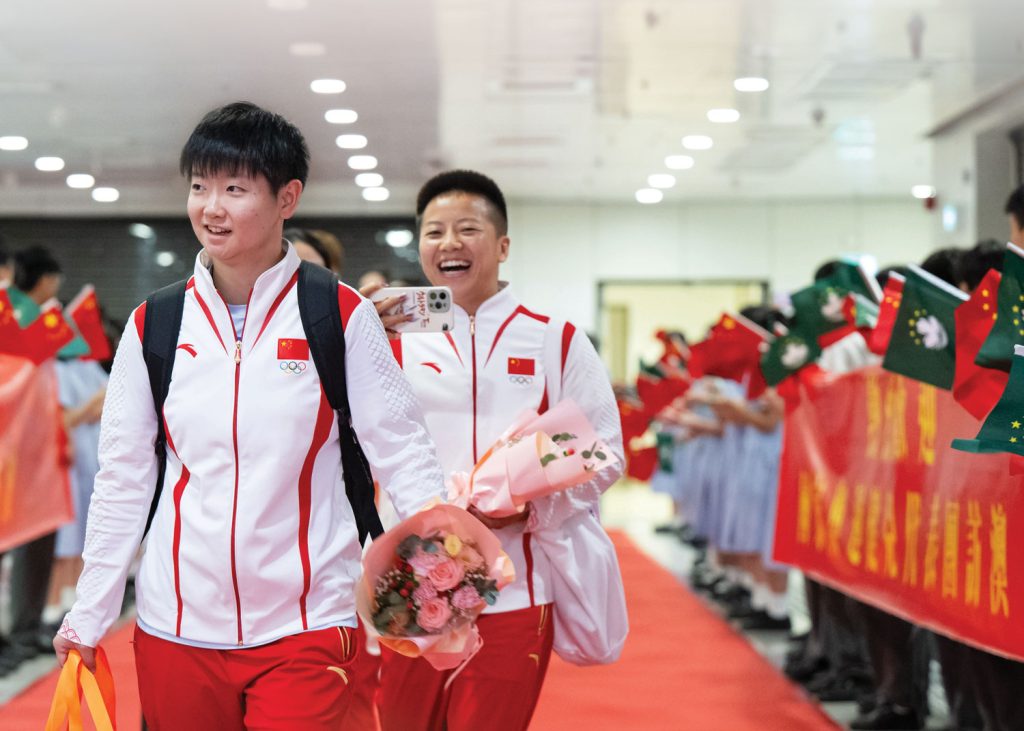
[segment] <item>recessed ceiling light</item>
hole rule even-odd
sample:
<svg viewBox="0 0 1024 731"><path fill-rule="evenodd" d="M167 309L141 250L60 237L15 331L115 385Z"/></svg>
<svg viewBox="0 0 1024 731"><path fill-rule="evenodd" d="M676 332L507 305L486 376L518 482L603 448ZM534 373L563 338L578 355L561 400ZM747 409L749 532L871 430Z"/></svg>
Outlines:
<svg viewBox="0 0 1024 731"><path fill-rule="evenodd" d="M59 157L40 157L35 160L35 166L37 170L47 172L54 172L62 170L65 166L65 163L63 159Z"/></svg>
<svg viewBox="0 0 1024 731"><path fill-rule="evenodd" d="M348 158L348 164L351 169L358 170L374 170L377 166L377 160L374 156L368 155L355 155Z"/></svg>
<svg viewBox="0 0 1024 731"><path fill-rule="evenodd" d="M737 110L729 108L710 109L707 113L708 120L714 123L734 123L740 119L740 114Z"/></svg>
<svg viewBox="0 0 1024 731"><path fill-rule="evenodd" d="M323 43L312 41L304 41L300 42L295 42L289 45L289 51L292 55L300 57L312 57L321 56L326 53L326 47Z"/></svg>
<svg viewBox="0 0 1024 731"><path fill-rule="evenodd" d="M93 175L78 173L76 174L67 175L66 182L69 187L76 189L87 189L93 187L95 183Z"/></svg>
<svg viewBox="0 0 1024 731"><path fill-rule="evenodd" d="M935 197L936 193L935 187L928 185L914 185L911 190L913 197L920 199L926 199Z"/></svg>
<svg viewBox="0 0 1024 731"><path fill-rule="evenodd" d="M155 239L156 237L156 233L152 227L144 223L134 223L129 226L129 232L131 236L144 240Z"/></svg>
<svg viewBox="0 0 1024 731"><path fill-rule="evenodd" d="M355 176L355 183L361 187L381 187L384 181L383 176L377 173L361 173Z"/></svg>
<svg viewBox="0 0 1024 731"><path fill-rule="evenodd" d="M310 88L314 93L323 94L340 94L347 89L345 82L339 79L318 79L311 82Z"/></svg>
<svg viewBox="0 0 1024 731"><path fill-rule="evenodd" d="M172 251L162 251L157 253L155 259L158 266L164 267L168 267L174 264L177 257Z"/></svg>
<svg viewBox="0 0 1024 731"><path fill-rule="evenodd" d="M663 194L662 191L654 188L642 188L637 190L635 195L637 202L644 204L653 204L661 202L663 198Z"/></svg>
<svg viewBox="0 0 1024 731"><path fill-rule="evenodd" d="M760 77L742 77L734 80L734 87L737 91L744 92L763 92L769 88L769 83L767 79Z"/></svg>
<svg viewBox="0 0 1024 731"><path fill-rule="evenodd" d="M116 188L108 187L97 187L92 190L92 197L95 201L105 203L116 202L119 198L119 192Z"/></svg>
<svg viewBox="0 0 1024 731"><path fill-rule="evenodd" d="M682 144L684 148L692 150L705 150L710 149L713 145L713 141L711 137L704 135L687 135L682 138Z"/></svg>
<svg viewBox="0 0 1024 731"><path fill-rule="evenodd" d="M18 151L26 149L28 146L28 142L27 138L20 136L0 136L0 150L7 151Z"/></svg>
<svg viewBox="0 0 1024 731"><path fill-rule="evenodd" d="M676 183L676 177L670 174L653 174L648 177L648 185L652 188L666 189L674 187Z"/></svg>
<svg viewBox="0 0 1024 731"><path fill-rule="evenodd" d="M413 240L413 232L407 229L396 229L387 231L385 238L386 243L393 248L401 248L409 245Z"/></svg>
<svg viewBox="0 0 1024 731"><path fill-rule="evenodd" d="M670 155L665 158L665 164L669 169L680 170L684 170L692 168L695 162L693 157L686 155Z"/></svg>
<svg viewBox="0 0 1024 731"><path fill-rule="evenodd" d="M356 134L344 134L338 136L336 139L336 145L342 149L364 149L367 145L367 139L364 135Z"/></svg>
<svg viewBox="0 0 1024 731"><path fill-rule="evenodd" d="M390 194L389 190L384 187L371 187L369 188L364 188L362 192L363 198L368 201L375 202L385 201L389 198Z"/></svg>
<svg viewBox="0 0 1024 731"><path fill-rule="evenodd" d="M266 4L270 9L282 11L295 11L305 9L308 5L308 0L266 0Z"/></svg>
<svg viewBox="0 0 1024 731"><path fill-rule="evenodd" d="M324 116L326 121L333 124L350 124L358 121L358 115L356 111L349 109L331 109L326 111Z"/></svg>

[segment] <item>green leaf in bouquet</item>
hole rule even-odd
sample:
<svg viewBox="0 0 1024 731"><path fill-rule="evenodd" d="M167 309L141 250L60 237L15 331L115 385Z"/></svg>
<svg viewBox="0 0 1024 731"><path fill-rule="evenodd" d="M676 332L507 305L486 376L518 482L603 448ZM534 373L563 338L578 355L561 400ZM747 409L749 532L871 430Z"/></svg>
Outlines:
<svg viewBox="0 0 1024 731"><path fill-rule="evenodd" d="M412 534L401 541L397 549L397 554L404 560L408 560L422 544L422 541L418 535Z"/></svg>
<svg viewBox="0 0 1024 731"><path fill-rule="evenodd" d="M541 458L540 463L542 467L546 466L551 462L558 458L555 454L546 454Z"/></svg>
<svg viewBox="0 0 1024 731"><path fill-rule="evenodd" d="M569 441L577 438L576 435L569 433L559 433L552 436L552 441L556 442Z"/></svg>
<svg viewBox="0 0 1024 731"><path fill-rule="evenodd" d="M594 454L598 459L603 460L607 459L607 457L605 453L601 451L595 451Z"/></svg>

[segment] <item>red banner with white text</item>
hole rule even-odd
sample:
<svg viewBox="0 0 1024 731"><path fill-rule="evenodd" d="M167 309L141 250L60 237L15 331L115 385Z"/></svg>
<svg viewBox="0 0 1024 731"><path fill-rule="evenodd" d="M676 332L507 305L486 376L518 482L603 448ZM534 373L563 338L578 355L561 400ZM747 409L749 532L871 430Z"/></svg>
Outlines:
<svg viewBox="0 0 1024 731"><path fill-rule="evenodd" d="M51 531L72 519L73 511L64 456L65 442L62 438L56 379L52 361L37 367L27 360L0 354L0 553Z"/></svg>
<svg viewBox="0 0 1024 731"><path fill-rule="evenodd" d="M1024 477L1012 473L1010 456L969 454L949 448L953 438L973 438L981 425L952 399L951 393L877 369L865 369L803 390L801 402L786 418L774 556L841 591L929 629L1001 655L1024 661Z"/></svg>

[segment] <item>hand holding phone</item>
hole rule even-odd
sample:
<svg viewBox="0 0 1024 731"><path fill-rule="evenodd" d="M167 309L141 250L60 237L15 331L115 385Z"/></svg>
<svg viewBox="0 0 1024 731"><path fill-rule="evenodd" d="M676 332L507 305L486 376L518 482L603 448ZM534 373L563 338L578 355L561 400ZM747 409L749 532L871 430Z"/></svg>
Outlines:
<svg viewBox="0 0 1024 731"><path fill-rule="evenodd" d="M450 332L454 327L454 316L451 291L448 287L385 287L373 293L370 298L374 303L400 296L401 300L388 314L400 314L410 316L409 320L393 326L393 330L401 333Z"/></svg>

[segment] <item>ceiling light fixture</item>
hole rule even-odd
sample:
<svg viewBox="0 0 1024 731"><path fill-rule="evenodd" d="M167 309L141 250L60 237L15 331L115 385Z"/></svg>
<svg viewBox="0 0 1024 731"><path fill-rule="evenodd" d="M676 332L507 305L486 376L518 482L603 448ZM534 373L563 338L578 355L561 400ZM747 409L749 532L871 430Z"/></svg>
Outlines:
<svg viewBox="0 0 1024 731"><path fill-rule="evenodd" d="M315 57L324 55L326 52L326 47L323 43L312 41L302 41L289 44L289 52L293 55L299 57Z"/></svg>
<svg viewBox="0 0 1024 731"><path fill-rule="evenodd" d="M704 135L688 135L683 137L681 141L684 148L691 150L706 150L712 148L713 144L713 141L711 137Z"/></svg>
<svg viewBox="0 0 1024 731"><path fill-rule="evenodd" d="M333 124L350 124L358 121L358 115L356 111L349 109L330 109L325 112L324 117L327 122Z"/></svg>
<svg viewBox="0 0 1024 731"><path fill-rule="evenodd" d="M714 123L736 123L740 118L740 114L737 110L729 108L716 108L708 111L707 116L708 120Z"/></svg>
<svg viewBox="0 0 1024 731"><path fill-rule="evenodd" d="M670 155L665 158L665 164L669 169L678 170L684 170L692 168L694 166L695 162L694 158L688 155Z"/></svg>
<svg viewBox="0 0 1024 731"><path fill-rule="evenodd" d="M376 157L369 155L355 155L348 158L348 164L351 169L358 170L374 170L377 166L378 162Z"/></svg>
<svg viewBox="0 0 1024 731"><path fill-rule="evenodd" d="M100 187L92 189L92 197L95 201L103 203L109 203L116 202L119 198L119 192L116 188L108 187Z"/></svg>
<svg viewBox="0 0 1024 731"><path fill-rule="evenodd" d="M368 143L367 139L364 135L358 134L341 134L336 139L336 145L342 149L362 149L366 147Z"/></svg>
<svg viewBox="0 0 1024 731"><path fill-rule="evenodd" d="M63 159L59 157L40 157L35 160L35 168L40 171L47 172L56 172L64 169L65 163Z"/></svg>
<svg viewBox="0 0 1024 731"><path fill-rule="evenodd" d="M325 78L312 81L309 88L315 93L320 94L339 94L345 91L347 87L344 81L337 79L329 79Z"/></svg>
<svg viewBox="0 0 1024 731"><path fill-rule="evenodd" d="M916 185L912 187L911 192L913 196L918 199L925 199L934 198L936 194L936 190L934 186L928 185Z"/></svg>
<svg viewBox="0 0 1024 731"><path fill-rule="evenodd" d="M666 189L674 187L676 183L676 177L670 174L665 174L653 174L648 177L647 183L651 188Z"/></svg>
<svg viewBox="0 0 1024 731"><path fill-rule="evenodd" d="M378 173L361 173L355 176L355 184L363 188L375 187L379 187L383 185L384 180L383 176Z"/></svg>
<svg viewBox="0 0 1024 731"><path fill-rule="evenodd" d="M92 188L95 184L95 180L93 176L89 174L76 173L76 174L67 175L66 182L69 187L75 189L87 189Z"/></svg>
<svg viewBox="0 0 1024 731"><path fill-rule="evenodd" d="M368 188L363 188L362 195L365 200L373 202L378 202L385 201L390 197L390 193L388 189L384 187L372 187Z"/></svg>
<svg viewBox="0 0 1024 731"><path fill-rule="evenodd" d="M761 92L766 91L769 87L769 83L767 79L760 77L742 77L734 80L734 87L737 91L744 92Z"/></svg>
<svg viewBox="0 0 1024 731"><path fill-rule="evenodd" d="M635 195L637 202L644 204L653 204L661 202L663 198L663 194L662 191L654 188L642 188L637 190Z"/></svg>
<svg viewBox="0 0 1024 731"><path fill-rule="evenodd" d="M413 240L413 232L407 229L395 229L387 231L385 238L386 243L393 248L401 248L409 245Z"/></svg>
<svg viewBox="0 0 1024 731"><path fill-rule="evenodd" d="M20 136L0 136L0 150L7 151L20 151L26 149L28 146L28 142L27 138Z"/></svg>

